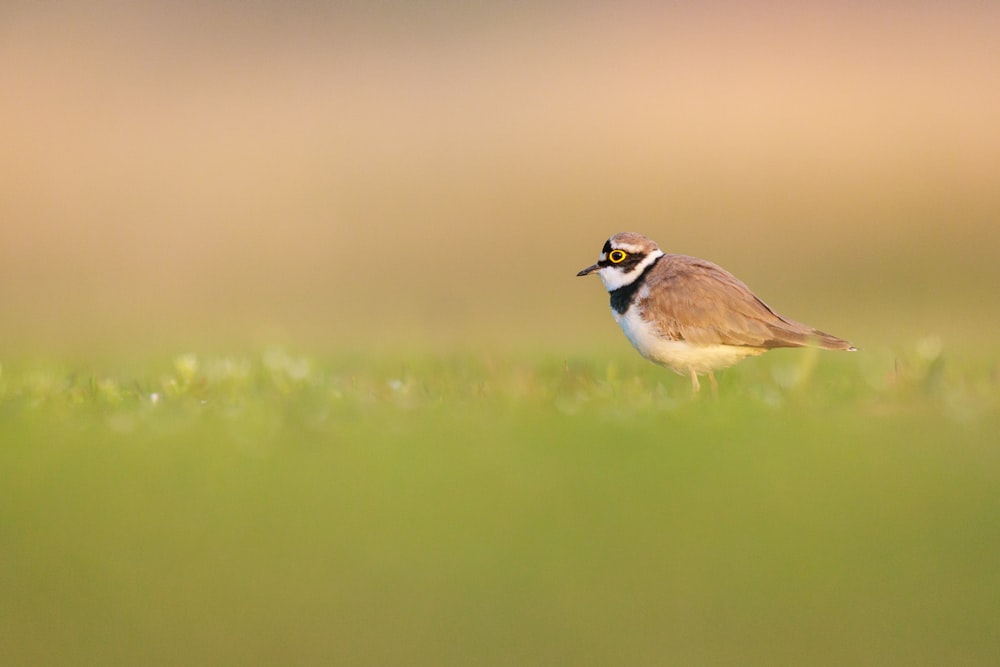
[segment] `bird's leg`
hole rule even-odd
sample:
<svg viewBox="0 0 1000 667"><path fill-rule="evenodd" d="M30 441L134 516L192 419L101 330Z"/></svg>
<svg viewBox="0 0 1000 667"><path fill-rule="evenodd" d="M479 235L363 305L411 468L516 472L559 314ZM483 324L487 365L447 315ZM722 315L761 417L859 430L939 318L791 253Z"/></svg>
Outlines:
<svg viewBox="0 0 1000 667"><path fill-rule="evenodd" d="M714 372L709 371L708 376L710 381L713 398L718 398L718 384L714 375Z"/></svg>
<svg viewBox="0 0 1000 667"><path fill-rule="evenodd" d="M690 376L692 383L692 392L697 394L700 390L700 385L697 374L695 370L691 369L690 372Z"/></svg>

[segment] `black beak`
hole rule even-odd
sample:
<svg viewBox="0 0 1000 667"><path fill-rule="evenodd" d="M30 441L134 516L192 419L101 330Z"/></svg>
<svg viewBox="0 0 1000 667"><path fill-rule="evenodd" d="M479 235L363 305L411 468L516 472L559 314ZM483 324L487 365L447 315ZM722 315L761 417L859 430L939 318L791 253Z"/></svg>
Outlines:
<svg viewBox="0 0 1000 667"><path fill-rule="evenodd" d="M584 269L577 273L577 276L585 276L597 271L600 268L597 263Z"/></svg>

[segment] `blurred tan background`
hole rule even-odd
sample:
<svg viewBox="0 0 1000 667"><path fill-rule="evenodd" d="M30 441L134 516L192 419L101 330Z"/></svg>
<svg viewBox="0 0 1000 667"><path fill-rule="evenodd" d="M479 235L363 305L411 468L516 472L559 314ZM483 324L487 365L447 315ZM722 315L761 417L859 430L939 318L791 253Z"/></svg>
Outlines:
<svg viewBox="0 0 1000 667"><path fill-rule="evenodd" d="M0 346L42 349L95 345L140 346L289 339L333 347L351 341L513 341L547 345L621 341L598 280L573 277L594 260L606 236L628 229L644 232L670 251L700 255L728 267L781 312L873 347L933 334L953 343L992 341L1000 319L1000 3L832 3L826 8L789 3L537 4L441 2L321 5L317 3L5 3L0 18Z"/></svg>

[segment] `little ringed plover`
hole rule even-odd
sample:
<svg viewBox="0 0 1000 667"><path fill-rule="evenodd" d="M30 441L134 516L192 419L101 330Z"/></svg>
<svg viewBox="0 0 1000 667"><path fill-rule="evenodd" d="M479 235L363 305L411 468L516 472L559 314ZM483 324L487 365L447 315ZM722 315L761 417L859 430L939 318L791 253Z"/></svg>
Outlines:
<svg viewBox="0 0 1000 667"><path fill-rule="evenodd" d="M856 351L850 342L781 316L754 294L742 281L712 262L685 255L663 253L653 241L638 233L624 231L609 238L604 245L598 261L576 274L582 276L597 272L609 293L612 315L632 344L643 357L691 378L694 392L700 389L699 374L707 374L715 390L714 370L730 366L747 357L759 355L773 348L810 346L831 350Z"/></svg>

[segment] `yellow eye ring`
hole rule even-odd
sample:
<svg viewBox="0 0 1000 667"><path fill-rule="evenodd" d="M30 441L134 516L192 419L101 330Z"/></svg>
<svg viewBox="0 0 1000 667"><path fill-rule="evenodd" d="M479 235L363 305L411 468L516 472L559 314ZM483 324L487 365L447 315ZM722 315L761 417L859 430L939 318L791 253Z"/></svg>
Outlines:
<svg viewBox="0 0 1000 667"><path fill-rule="evenodd" d="M615 249L609 253L608 258L611 262L616 264L624 261L628 254L624 251L619 249Z"/></svg>

